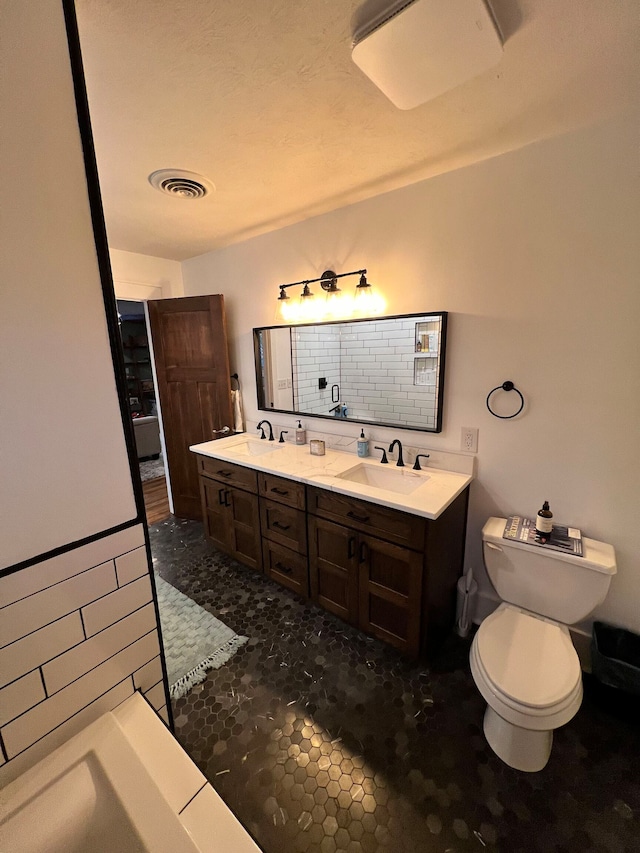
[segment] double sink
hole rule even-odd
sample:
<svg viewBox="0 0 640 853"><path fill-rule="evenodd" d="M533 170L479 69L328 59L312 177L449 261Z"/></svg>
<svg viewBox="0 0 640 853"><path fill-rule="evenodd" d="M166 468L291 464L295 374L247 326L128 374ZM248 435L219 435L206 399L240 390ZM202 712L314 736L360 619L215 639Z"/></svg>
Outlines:
<svg viewBox="0 0 640 853"><path fill-rule="evenodd" d="M289 442L267 441L240 434L190 447L197 454L248 467L261 471L432 519L436 519L472 481L473 475L431 467L426 471L416 471L411 468L382 464L374 458L356 462L353 452L328 449L323 457L310 454L308 445L298 446Z"/></svg>
<svg viewBox="0 0 640 853"><path fill-rule="evenodd" d="M399 494L410 494L423 485L429 479L429 475L399 468L375 467L373 465L360 463L351 468L335 475L337 479L360 484L386 492L390 491ZM229 456L237 456L239 460L243 458L257 457L279 452L289 445L255 440L247 440L226 449Z"/></svg>

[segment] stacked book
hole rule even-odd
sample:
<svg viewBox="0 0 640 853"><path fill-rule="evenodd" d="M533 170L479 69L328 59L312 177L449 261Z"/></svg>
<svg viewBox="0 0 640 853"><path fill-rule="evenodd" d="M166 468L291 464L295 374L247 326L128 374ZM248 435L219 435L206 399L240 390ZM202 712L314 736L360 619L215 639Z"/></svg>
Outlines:
<svg viewBox="0 0 640 853"><path fill-rule="evenodd" d="M546 540L542 540L535 531L535 520L518 516L508 517L503 534L503 539L512 540L539 547L558 551L578 556L583 556L582 532L577 528L553 525L551 533Z"/></svg>

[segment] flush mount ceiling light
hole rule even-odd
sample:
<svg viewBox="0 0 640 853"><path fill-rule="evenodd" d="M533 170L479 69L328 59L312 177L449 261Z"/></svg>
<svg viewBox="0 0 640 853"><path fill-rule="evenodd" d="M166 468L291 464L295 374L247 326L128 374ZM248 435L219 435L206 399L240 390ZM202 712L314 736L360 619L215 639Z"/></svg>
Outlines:
<svg viewBox="0 0 640 853"><path fill-rule="evenodd" d="M403 4L394 4L384 16L378 17L356 35L352 55L353 61L398 108L405 110L412 109L477 76L498 63L503 55L502 40L491 12L483 0L414 0Z"/></svg>
<svg viewBox="0 0 640 853"><path fill-rule="evenodd" d="M153 172L148 179L152 186L162 192L175 197L187 199L196 199L201 198L215 191L215 185L202 175L188 171L173 169L164 169Z"/></svg>
<svg viewBox="0 0 640 853"><path fill-rule="evenodd" d="M327 270L318 278L279 285L280 292L277 301L277 318L287 323L305 323L344 318L355 315L369 316L381 313L385 307L385 300L378 294L374 294L371 284L367 282L365 269L340 274L336 274L333 270ZM354 275L361 276L353 296L345 292L337 286L337 279ZM318 282L326 295L324 299L315 296L309 285ZM293 299L286 293L289 287L303 287L298 299Z"/></svg>

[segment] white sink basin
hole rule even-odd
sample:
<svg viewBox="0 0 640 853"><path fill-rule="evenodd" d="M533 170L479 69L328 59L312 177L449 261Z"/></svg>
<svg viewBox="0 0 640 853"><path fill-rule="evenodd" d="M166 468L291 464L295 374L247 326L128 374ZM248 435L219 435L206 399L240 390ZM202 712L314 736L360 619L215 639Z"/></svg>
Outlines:
<svg viewBox="0 0 640 853"><path fill-rule="evenodd" d="M364 485L384 491L389 491L401 494L410 494L423 485L429 479L429 475L414 471L410 469L394 467L393 468L360 464L338 475L337 478Z"/></svg>
<svg viewBox="0 0 640 853"><path fill-rule="evenodd" d="M226 452L239 456L260 456L274 452L282 449L286 445L267 441L255 440L257 441L246 441L228 448Z"/></svg>

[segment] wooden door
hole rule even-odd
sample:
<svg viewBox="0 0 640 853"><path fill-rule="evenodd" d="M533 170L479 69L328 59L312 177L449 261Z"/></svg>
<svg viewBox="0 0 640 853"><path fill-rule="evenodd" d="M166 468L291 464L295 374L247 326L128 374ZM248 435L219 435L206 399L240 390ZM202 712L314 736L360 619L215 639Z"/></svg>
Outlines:
<svg viewBox="0 0 640 853"><path fill-rule="evenodd" d="M198 475L195 455L189 451L188 446L213 439L213 430L233 426L230 390L230 378L223 295L216 295L148 301L150 326L158 384L158 393L161 410L174 512L177 516L196 519L201 517Z"/></svg>
<svg viewBox="0 0 640 853"><path fill-rule="evenodd" d="M391 644L408 654L417 655L419 650L423 559L422 554L360 533L358 547L359 575L359 628Z"/></svg>
<svg viewBox="0 0 640 853"><path fill-rule="evenodd" d="M357 533L332 522L309 516L309 555L310 579L312 599L321 606L353 625L358 624L358 594Z"/></svg>

